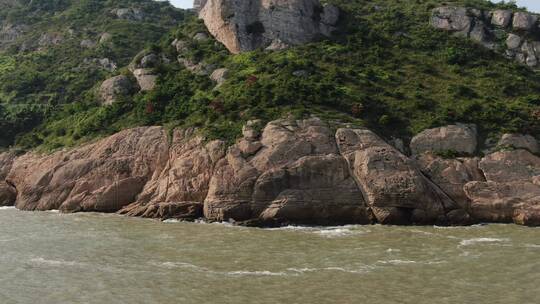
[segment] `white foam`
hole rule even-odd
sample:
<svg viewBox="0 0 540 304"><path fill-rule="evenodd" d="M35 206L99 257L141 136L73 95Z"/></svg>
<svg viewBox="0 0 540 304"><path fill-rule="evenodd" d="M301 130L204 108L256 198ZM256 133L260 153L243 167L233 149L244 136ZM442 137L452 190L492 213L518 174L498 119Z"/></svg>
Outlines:
<svg viewBox="0 0 540 304"><path fill-rule="evenodd" d="M80 263L72 261L56 260L50 260L41 257L37 258L34 258L30 260L31 263L36 264L42 265L59 267L60 266L76 266L81 265Z"/></svg>
<svg viewBox="0 0 540 304"><path fill-rule="evenodd" d="M354 235L366 234L371 232L371 230L365 229L365 227L356 226L352 225L342 226L318 227L296 226L286 226L278 228L271 228L266 230L273 231L295 231L315 234L324 237L331 238L344 237Z"/></svg>
<svg viewBox="0 0 540 304"><path fill-rule="evenodd" d="M167 219L162 221L164 223L180 223L181 221L177 219Z"/></svg>
<svg viewBox="0 0 540 304"><path fill-rule="evenodd" d="M327 271L340 272L356 274L364 274L370 272L374 268L376 267L370 266L364 266L364 267L353 269L341 267L336 267L314 268L289 268L286 270L299 273L305 273L316 272Z"/></svg>
<svg viewBox="0 0 540 304"><path fill-rule="evenodd" d="M461 241L459 245L460 246L468 246L485 243L503 243L508 242L511 240L507 238L473 238L471 239L466 239Z"/></svg>
<svg viewBox="0 0 540 304"><path fill-rule="evenodd" d="M527 248L536 248L540 249L540 245L538 244L525 244L524 246Z"/></svg>
<svg viewBox="0 0 540 304"><path fill-rule="evenodd" d="M235 271L227 272L224 274L235 276L286 276L289 275L285 272L281 272L261 271L244 271L240 270L242 271Z"/></svg>
<svg viewBox="0 0 540 304"><path fill-rule="evenodd" d="M14 210L17 208L13 206L2 206L1 208L0 206L0 210Z"/></svg>
<svg viewBox="0 0 540 304"><path fill-rule="evenodd" d="M414 264L418 263L418 262L410 260L406 260L395 259L391 260L379 260L378 263L383 264L400 265Z"/></svg>

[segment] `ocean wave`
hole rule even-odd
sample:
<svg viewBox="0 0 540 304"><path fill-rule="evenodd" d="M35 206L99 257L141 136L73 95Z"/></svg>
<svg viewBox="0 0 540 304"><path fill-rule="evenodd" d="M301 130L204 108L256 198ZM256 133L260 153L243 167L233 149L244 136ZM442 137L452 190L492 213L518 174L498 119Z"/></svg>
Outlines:
<svg viewBox="0 0 540 304"><path fill-rule="evenodd" d="M84 264L77 262L73 261L55 260L51 260L40 257L38 258L34 258L30 259L30 262L34 264L49 266L53 266L57 267L64 266L81 266Z"/></svg>
<svg viewBox="0 0 540 304"><path fill-rule="evenodd" d="M1 208L0 206L0 210L14 210L17 208L13 206L2 206Z"/></svg>
<svg viewBox="0 0 540 304"><path fill-rule="evenodd" d="M538 244L525 244L524 246L527 248L533 248L540 249L540 245Z"/></svg>
<svg viewBox="0 0 540 304"><path fill-rule="evenodd" d="M341 272L355 274L363 274L371 272L375 267L373 266L362 266L364 267L357 268L351 269L353 268L335 267L313 268L289 268L286 270L290 271L295 272L302 274L304 273L321 272Z"/></svg>
<svg viewBox="0 0 540 304"><path fill-rule="evenodd" d="M371 232L371 230L365 228L365 227L353 225L343 226L317 227L299 226L290 225L292 226L288 226L277 228L271 228L266 230L273 231L295 231L314 234L324 237L331 238L345 237L355 235L359 235L366 234Z"/></svg>
<svg viewBox="0 0 540 304"><path fill-rule="evenodd" d="M364 274L371 271L376 267L367 265L355 268L337 267L305 268L288 268L285 270L280 271L260 270L242 270L218 271L188 263L182 262L151 262L150 265L168 269L183 269L220 276L231 276L235 277L242 276L259 276L264 277L287 276L298 276L306 273L321 272L340 272L356 274Z"/></svg>
<svg viewBox="0 0 540 304"><path fill-rule="evenodd" d="M471 238L473 239L468 239L462 240L459 244L459 246L468 246L485 243L506 243L510 241L510 239L506 238Z"/></svg>

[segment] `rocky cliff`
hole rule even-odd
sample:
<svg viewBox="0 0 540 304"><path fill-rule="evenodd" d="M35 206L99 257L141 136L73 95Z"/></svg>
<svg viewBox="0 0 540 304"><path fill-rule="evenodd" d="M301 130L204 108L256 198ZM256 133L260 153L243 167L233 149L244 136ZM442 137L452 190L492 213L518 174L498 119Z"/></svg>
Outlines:
<svg viewBox="0 0 540 304"><path fill-rule="evenodd" d="M445 6L434 9L431 21L432 26L436 28L454 33L459 36L467 37L484 46L502 53L507 57L534 68L540 67L540 33L539 16L528 12L507 10L500 10L486 11L464 7Z"/></svg>
<svg viewBox="0 0 540 304"><path fill-rule="evenodd" d="M332 5L323 5L317 0L210 0L206 1L195 1L195 8L199 10L199 14L214 37L222 43L233 53L237 53L254 50L261 47L274 49L311 42L322 36L330 36L339 20L340 9Z"/></svg>
<svg viewBox="0 0 540 304"><path fill-rule="evenodd" d="M369 130L344 127L334 131L317 117L304 120L281 119L261 126L259 121L252 121L244 127L242 138L229 148L222 140L207 141L192 129L175 129L170 137L162 127L145 127L126 130L92 144L69 151L61 151L48 155L30 153L18 156L10 152L0 153L0 205L14 205L21 210L42 210L59 209L63 212L116 212L127 215L160 218L196 219L203 217L211 221L233 221L251 225L269 226L287 224L342 224L357 223L462 225L477 222L515 222L528 225L540 225L540 158L530 151L530 147L537 148L537 142L515 134L512 141L502 141L498 151L483 157L442 158L438 153L443 149L456 147L476 151L476 142L466 139L476 135L469 126L458 125L429 130L415 138L414 144L424 148L409 158Z"/></svg>

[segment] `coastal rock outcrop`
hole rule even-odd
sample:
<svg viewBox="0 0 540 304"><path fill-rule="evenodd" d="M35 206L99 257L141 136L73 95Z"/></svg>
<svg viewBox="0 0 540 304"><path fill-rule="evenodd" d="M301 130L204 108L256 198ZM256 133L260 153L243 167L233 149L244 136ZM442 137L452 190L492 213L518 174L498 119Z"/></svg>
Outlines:
<svg viewBox="0 0 540 304"><path fill-rule="evenodd" d="M471 201L470 213L479 220L489 222L511 222L516 214L520 212L519 210L531 210L540 200L540 186L537 181L540 174L540 158L525 150L519 149L517 150L496 152L486 156L480 161L479 166L486 178L486 182L472 182L465 185L464 190L467 196ZM527 217L529 222L534 221L531 217L539 213L529 212Z"/></svg>
<svg viewBox="0 0 540 304"><path fill-rule="evenodd" d="M245 137L237 144L229 148L228 153L217 165L210 183L210 189L205 202L205 217L212 220L228 220L243 221L255 219L266 224L276 224L289 222L311 224L354 223L367 223L371 221L369 212L361 193L348 169L344 158L339 155L333 134L325 123L316 118L301 121L287 120L280 120L269 123L264 129L259 137L257 132L250 127L244 129ZM244 149L254 145L258 149Z"/></svg>
<svg viewBox="0 0 540 304"><path fill-rule="evenodd" d="M478 43L486 47L497 51L503 54L507 57L533 68L540 68L540 41L537 34L539 29L538 24L539 18L537 14L526 12L515 12L511 10L503 10L485 11L466 7L446 6L433 9L431 20L431 25L435 28L453 33L457 35L469 38Z"/></svg>
<svg viewBox="0 0 540 304"><path fill-rule="evenodd" d="M231 146L220 140L208 141L194 129L176 129L169 133L162 127L144 127L127 130L83 147L43 155L32 152L18 156L12 152L0 153L0 205L14 205L21 210L45 210L58 209L63 212L116 212L127 215L163 219L229 221L247 225L268 226L291 224L333 225L338 224L423 224L462 225L480 221L489 222L513 222L532 226L540 223L540 158L525 149L502 150L480 158L444 158L433 151L425 151L410 158L367 129L341 128L335 132L323 121L313 117L305 120L281 119L264 124L258 120L249 121L242 130L243 137ZM446 139L435 137L435 141Z"/></svg>
<svg viewBox="0 0 540 304"><path fill-rule="evenodd" d="M417 156L417 162L419 167L426 176L437 185L453 200L462 208L468 211L470 208L471 201L464 191L464 187L467 183L475 181L485 182L484 174L479 167L480 158L464 158L446 159L429 152Z"/></svg>
<svg viewBox="0 0 540 304"><path fill-rule="evenodd" d="M298 45L313 41L321 36L330 36L338 21L340 12L337 7L330 5L323 5L317 0L248 0L244 1L230 0L208 0L206 1L196 1L197 9L211 34L222 43L233 53L238 53L268 47L274 42L279 41L284 44L291 45Z"/></svg>
<svg viewBox="0 0 540 304"><path fill-rule="evenodd" d="M413 161L388 144L372 132L367 130L339 129L336 136L340 151L345 156L354 175L365 195L365 199L375 215L378 221L384 224L391 224L464 223L469 221L468 214L454 202L442 191L422 174Z"/></svg>
<svg viewBox="0 0 540 304"><path fill-rule="evenodd" d="M116 212L127 204L132 203L159 166L167 157L166 153L168 144L166 131L160 127L150 127L126 130L93 144L71 151L62 151L49 155L41 155L33 153L26 154L16 159L6 179L17 188L17 198L16 207L23 210L43 210L60 209L65 212L87 211Z"/></svg>

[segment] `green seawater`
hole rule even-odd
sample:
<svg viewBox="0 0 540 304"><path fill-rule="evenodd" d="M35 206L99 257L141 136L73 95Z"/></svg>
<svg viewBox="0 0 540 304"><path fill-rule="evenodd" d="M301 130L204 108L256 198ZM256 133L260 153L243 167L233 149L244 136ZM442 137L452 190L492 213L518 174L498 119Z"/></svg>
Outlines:
<svg viewBox="0 0 540 304"><path fill-rule="evenodd" d="M258 229L219 224L164 222L99 214L64 215L52 212L23 212L8 208L0 208L0 303L58 304L69 303L248 303L333 303L472 303L476 304L511 303L540 303L540 229L508 225L489 225L455 228L425 227L352 226L323 228L289 227L277 229Z"/></svg>

